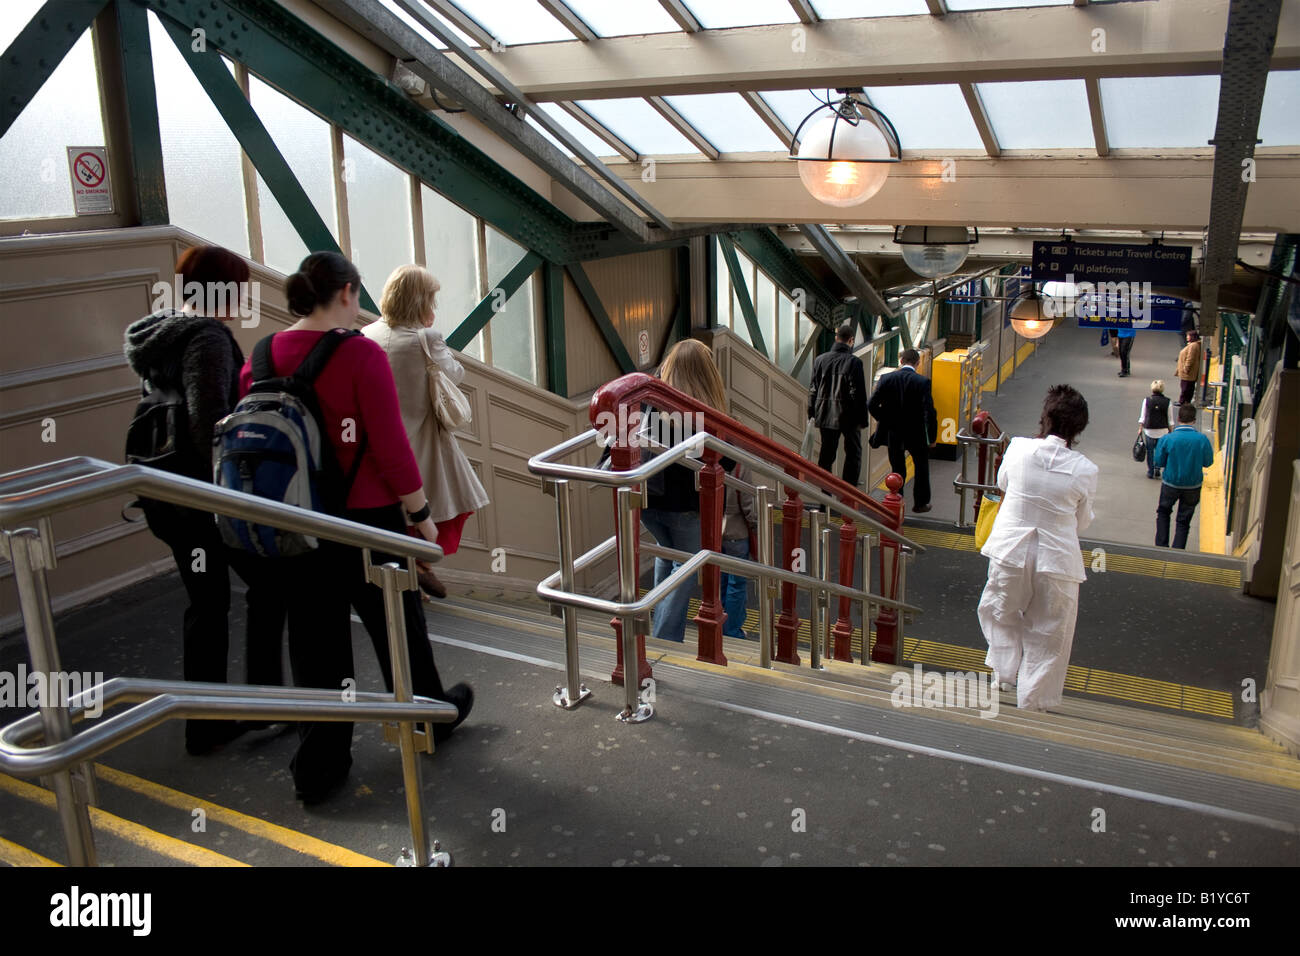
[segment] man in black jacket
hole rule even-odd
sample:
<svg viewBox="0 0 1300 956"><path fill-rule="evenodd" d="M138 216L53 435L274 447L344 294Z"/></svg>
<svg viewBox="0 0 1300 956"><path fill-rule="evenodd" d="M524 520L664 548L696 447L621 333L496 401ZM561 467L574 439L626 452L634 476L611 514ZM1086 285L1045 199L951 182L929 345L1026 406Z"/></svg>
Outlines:
<svg viewBox="0 0 1300 956"><path fill-rule="evenodd" d="M930 511L930 490L928 454L937 440L937 415L933 404L930 380L916 372L915 367L920 357L918 351L908 348L900 354L900 368L881 380L870 400L869 411L877 420L887 440L891 470L906 477L906 455L911 454L914 465L914 512L922 513Z"/></svg>
<svg viewBox="0 0 1300 956"><path fill-rule="evenodd" d="M864 376L862 362L852 354L853 324L846 322L837 328L835 345L814 360L808 404L808 416L821 431L821 449L818 460L819 467L831 472L837 452L840 436L844 437L845 455L842 478L849 484L857 488L861 463L861 428L868 422Z"/></svg>

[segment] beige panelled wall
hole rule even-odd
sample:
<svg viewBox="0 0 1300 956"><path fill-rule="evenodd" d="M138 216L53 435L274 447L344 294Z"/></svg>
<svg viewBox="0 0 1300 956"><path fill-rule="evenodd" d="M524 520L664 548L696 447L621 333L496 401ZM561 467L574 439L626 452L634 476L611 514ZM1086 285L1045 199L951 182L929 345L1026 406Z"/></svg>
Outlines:
<svg viewBox="0 0 1300 956"><path fill-rule="evenodd" d="M121 351L126 326L152 309L154 283L171 281L177 255L198 239L174 227L164 226L0 241L0 331L6 344L0 363L0 472L81 455L122 462L123 439L140 388ZM554 500L542 493L540 480L527 471L528 457L588 427L587 401L563 399L462 355L466 371L464 388L474 406L474 420L461 434L460 442L493 502L467 524L462 548L439 568L446 581L468 588L532 595L538 580L558 566ZM168 551L140 525L126 524L119 514L125 498L55 516L54 525L60 565L49 577L56 611L94 600L135 581L174 569ZM284 306L282 275L250 262L261 295L262 321L257 328L232 327L246 355L258 339L292 321ZM611 533L609 494L583 489L576 498L574 544L581 552ZM10 566L0 562L0 633L18 627L17 599ZM597 568L586 586L599 587L610 568ZM493 551L506 560L493 571Z"/></svg>
<svg viewBox="0 0 1300 956"><path fill-rule="evenodd" d="M645 371L659 363L662 344L666 340L677 306L676 250L666 248L582 263L584 271L638 370ZM573 396L589 393L620 374L606 343L570 278L565 276L566 347L569 394ZM649 356L642 362L637 340L643 330L649 334Z"/></svg>
<svg viewBox="0 0 1300 956"><path fill-rule="evenodd" d="M1292 461L1289 489L1289 516L1286 522L1285 544L1277 590L1278 599L1266 683L1261 699L1261 731L1293 753L1300 756L1300 461Z"/></svg>
<svg viewBox="0 0 1300 956"><path fill-rule="evenodd" d="M806 389L796 380L783 372L751 346L737 337L729 330L720 328L696 335L712 347L727 389L732 418L795 451L799 450L806 421Z"/></svg>

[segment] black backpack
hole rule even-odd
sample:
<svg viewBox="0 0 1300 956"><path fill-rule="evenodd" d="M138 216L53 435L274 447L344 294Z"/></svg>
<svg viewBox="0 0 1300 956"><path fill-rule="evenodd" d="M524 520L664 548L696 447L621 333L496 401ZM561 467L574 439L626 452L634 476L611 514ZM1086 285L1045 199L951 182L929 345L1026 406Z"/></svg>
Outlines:
<svg viewBox="0 0 1300 956"><path fill-rule="evenodd" d="M342 515L348 494L364 456L367 439L363 432L351 467L345 476L340 466L322 416L313 384L336 350L346 339L362 334L354 330L335 329L323 335L291 376L274 377L271 359L272 334L256 343L251 360L253 384L231 413L217 424L214 439L217 450L212 476L216 485L322 513ZM265 557L287 557L305 553L319 546L315 537L237 518L217 517L224 543Z"/></svg>
<svg viewBox="0 0 1300 956"><path fill-rule="evenodd" d="M186 477L204 481L211 481L211 456L195 448L190 434L187 401L181 389L168 385L155 385L147 378L141 380L141 397L126 433L125 459L128 464L139 464ZM211 523L210 514L170 503L141 497L127 506L142 509L150 532L165 542L183 536L185 531L204 521Z"/></svg>

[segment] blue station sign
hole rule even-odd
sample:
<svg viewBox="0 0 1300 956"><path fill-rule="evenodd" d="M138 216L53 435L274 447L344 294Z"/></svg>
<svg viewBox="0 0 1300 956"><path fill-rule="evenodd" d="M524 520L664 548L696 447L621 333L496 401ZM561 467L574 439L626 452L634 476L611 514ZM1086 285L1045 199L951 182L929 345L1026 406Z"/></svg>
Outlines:
<svg viewBox="0 0 1300 956"><path fill-rule="evenodd" d="M1168 246L1156 243L1142 244L1089 243L1072 241L1034 241L1033 246L1032 279L1042 281L1066 281L1070 275L1073 282L1112 283L1149 283L1156 286L1183 287L1190 285L1191 246Z"/></svg>
<svg viewBox="0 0 1300 956"><path fill-rule="evenodd" d="M1081 298L1073 309L1080 328L1095 329L1126 329L1181 332L1188 305L1182 298L1155 295L1144 298L1128 299L1111 298L1103 300L1096 296Z"/></svg>

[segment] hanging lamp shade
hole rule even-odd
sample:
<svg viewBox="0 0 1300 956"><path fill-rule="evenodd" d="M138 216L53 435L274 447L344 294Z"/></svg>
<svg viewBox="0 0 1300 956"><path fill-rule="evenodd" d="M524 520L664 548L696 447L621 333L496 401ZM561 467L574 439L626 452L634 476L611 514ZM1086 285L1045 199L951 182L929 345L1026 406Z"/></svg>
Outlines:
<svg viewBox="0 0 1300 956"><path fill-rule="evenodd" d="M1047 334L1055 325L1054 317L1043 310L1043 301L1035 291L1031 291L1012 305L1010 312L1011 325L1019 335L1027 339L1037 339Z"/></svg>
<svg viewBox="0 0 1300 956"><path fill-rule="evenodd" d="M887 117L869 105L847 95L838 104L824 103L803 119L795 135L800 147L791 157L797 159L800 178L812 196L825 204L840 207L854 206L867 200L879 191L888 176L889 164L898 162L901 155L897 135ZM883 121L880 127L868 119L868 111L873 112Z"/></svg>
<svg viewBox="0 0 1300 956"><path fill-rule="evenodd" d="M902 226L895 229L894 242L901 246L902 259L914 273L925 278L937 278L952 274L964 263L973 244L978 242L978 230L964 227L927 226Z"/></svg>

